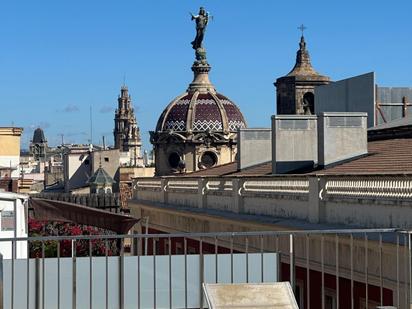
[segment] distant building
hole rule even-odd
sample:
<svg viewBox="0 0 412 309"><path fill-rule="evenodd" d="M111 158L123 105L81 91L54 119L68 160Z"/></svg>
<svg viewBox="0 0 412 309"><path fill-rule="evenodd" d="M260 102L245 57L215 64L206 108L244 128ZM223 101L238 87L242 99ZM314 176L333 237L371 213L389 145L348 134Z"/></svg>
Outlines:
<svg viewBox="0 0 412 309"><path fill-rule="evenodd" d="M330 83L330 78L326 76L321 75L314 70L311 64L309 52L306 48L306 43L303 34L299 44L300 48L297 52L295 65L291 71L285 76L278 78L274 84L276 87L276 96L277 114L287 114L310 115L315 113L314 107L315 97L315 92L314 90L316 86L325 85Z"/></svg>
<svg viewBox="0 0 412 309"><path fill-rule="evenodd" d="M33 157L35 161L44 161L46 158L48 147L46 137L45 139L44 131L39 127L34 131L32 141L31 139L30 148L30 153Z"/></svg>
<svg viewBox="0 0 412 309"><path fill-rule="evenodd" d="M88 179L87 183L90 187L90 193L92 193L105 194L105 193L109 194L113 192L113 185L115 182L111 176L100 166L92 176Z"/></svg>
<svg viewBox="0 0 412 309"><path fill-rule="evenodd" d="M93 145L73 145L65 147L63 158L64 192L68 192L79 191L79 190L88 191L89 184L88 183L90 177L100 168L104 168L107 173L118 183L119 176L118 175L118 170L120 165L119 160L119 149L108 149L104 150L99 148L95 149ZM118 191L118 186L114 186L112 191Z"/></svg>
<svg viewBox="0 0 412 309"><path fill-rule="evenodd" d="M122 86L120 95L118 98L118 107L115 112L115 120L114 134L115 148L120 150L122 161L122 165L136 166L141 165L143 160L141 156L141 144L140 130L137 123L131 101L131 97L128 92L128 88L126 86Z"/></svg>
<svg viewBox="0 0 412 309"><path fill-rule="evenodd" d="M0 127L0 178L6 177L11 178L19 178L19 169L18 169L20 161L20 141L23 130L23 128L15 127Z"/></svg>

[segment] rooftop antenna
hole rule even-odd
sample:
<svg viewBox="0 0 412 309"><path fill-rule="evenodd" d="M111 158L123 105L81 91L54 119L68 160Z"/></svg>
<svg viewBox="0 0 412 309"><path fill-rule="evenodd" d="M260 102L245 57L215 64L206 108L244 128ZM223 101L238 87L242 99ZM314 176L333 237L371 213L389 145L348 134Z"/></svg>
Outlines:
<svg viewBox="0 0 412 309"><path fill-rule="evenodd" d="M103 144L103 150L107 149L106 148L105 141L105 137L103 134L102 138Z"/></svg>
<svg viewBox="0 0 412 309"><path fill-rule="evenodd" d="M94 143L93 142L93 130L92 115L92 105L90 105L90 144Z"/></svg>

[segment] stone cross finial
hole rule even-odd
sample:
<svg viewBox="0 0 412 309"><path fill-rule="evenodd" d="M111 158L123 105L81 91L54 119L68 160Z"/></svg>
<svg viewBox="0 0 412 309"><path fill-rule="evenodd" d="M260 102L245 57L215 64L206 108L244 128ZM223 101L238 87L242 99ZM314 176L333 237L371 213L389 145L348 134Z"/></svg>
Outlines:
<svg viewBox="0 0 412 309"><path fill-rule="evenodd" d="M296 29L299 29L301 32L303 37L304 31L305 30L308 28L302 24Z"/></svg>

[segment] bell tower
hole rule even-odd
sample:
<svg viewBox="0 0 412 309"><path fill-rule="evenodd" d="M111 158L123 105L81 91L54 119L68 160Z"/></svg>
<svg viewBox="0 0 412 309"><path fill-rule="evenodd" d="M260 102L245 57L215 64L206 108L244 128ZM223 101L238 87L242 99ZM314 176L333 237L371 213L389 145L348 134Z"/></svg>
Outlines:
<svg viewBox="0 0 412 309"><path fill-rule="evenodd" d="M302 31L302 33L296 57L296 62L292 70L285 76L278 78L274 84L276 88L276 94L277 114L296 114L307 115L314 114L314 88L317 86L328 84L330 83L330 78L322 75L315 71L311 64L309 53L307 49L303 31L305 28L303 25L298 28Z"/></svg>
<svg viewBox="0 0 412 309"><path fill-rule="evenodd" d="M142 162L141 151L141 145L140 130L137 123L131 101L131 96L129 95L127 86L123 85L118 99L118 107L115 112L115 120L114 135L115 147L121 151L119 152L128 152L130 161L129 159L128 165L135 166Z"/></svg>

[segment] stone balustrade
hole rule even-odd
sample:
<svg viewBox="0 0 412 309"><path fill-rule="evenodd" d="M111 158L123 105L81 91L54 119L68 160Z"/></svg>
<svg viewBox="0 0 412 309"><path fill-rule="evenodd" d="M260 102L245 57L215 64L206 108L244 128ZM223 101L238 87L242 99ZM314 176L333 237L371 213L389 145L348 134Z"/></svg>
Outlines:
<svg viewBox="0 0 412 309"><path fill-rule="evenodd" d="M91 207L98 208L106 209L110 211L117 212L120 207L120 194L116 193L107 194L82 194L60 193L40 193L32 195L34 197L61 201L78 204Z"/></svg>
<svg viewBox="0 0 412 309"><path fill-rule="evenodd" d="M380 177L328 177L325 186L327 196L351 197L358 198L384 198L407 199L412 199L412 178L401 177Z"/></svg>
<svg viewBox="0 0 412 309"><path fill-rule="evenodd" d="M318 175L300 176L289 175L285 176L231 178L227 177L213 178L174 178L170 177L160 178L134 178L134 198L140 202L144 201L165 204L172 206L179 206L226 211L240 214L263 215L275 217L299 219L315 223L342 224L374 228L379 227L390 227L409 228L412 224L412 177L406 176L367 175L361 176L336 176Z"/></svg>

